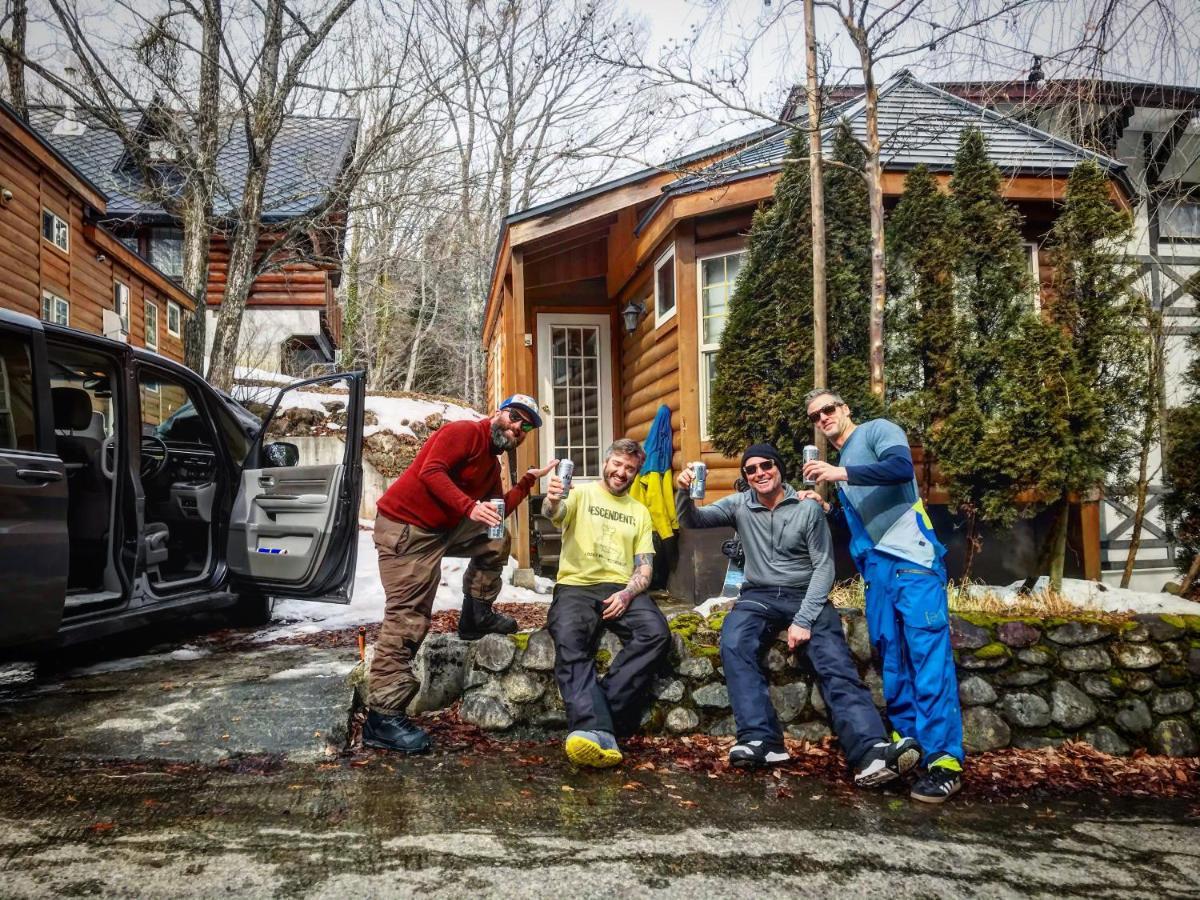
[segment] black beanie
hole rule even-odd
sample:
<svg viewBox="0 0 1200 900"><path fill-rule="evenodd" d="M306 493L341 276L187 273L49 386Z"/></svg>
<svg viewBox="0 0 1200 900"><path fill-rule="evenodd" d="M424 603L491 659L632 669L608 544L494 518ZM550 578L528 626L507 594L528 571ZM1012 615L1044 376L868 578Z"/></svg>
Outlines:
<svg viewBox="0 0 1200 900"><path fill-rule="evenodd" d="M744 469L747 460L754 457L760 457L773 460L779 469L781 474L781 478L786 478L786 472L783 458L773 446L767 443L756 443L747 448L741 458L740 468Z"/></svg>

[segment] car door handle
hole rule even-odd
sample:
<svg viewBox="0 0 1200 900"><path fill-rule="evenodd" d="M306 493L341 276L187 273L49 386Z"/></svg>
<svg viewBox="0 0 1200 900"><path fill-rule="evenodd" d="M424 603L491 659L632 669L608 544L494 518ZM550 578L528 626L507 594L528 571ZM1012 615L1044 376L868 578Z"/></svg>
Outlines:
<svg viewBox="0 0 1200 900"><path fill-rule="evenodd" d="M260 486L269 487L275 485L275 477L268 475L263 475L258 478Z"/></svg>
<svg viewBox="0 0 1200 900"><path fill-rule="evenodd" d="M17 477L25 481L46 482L52 482L61 481L64 477L62 473L53 470L35 469L18 469L16 473Z"/></svg>

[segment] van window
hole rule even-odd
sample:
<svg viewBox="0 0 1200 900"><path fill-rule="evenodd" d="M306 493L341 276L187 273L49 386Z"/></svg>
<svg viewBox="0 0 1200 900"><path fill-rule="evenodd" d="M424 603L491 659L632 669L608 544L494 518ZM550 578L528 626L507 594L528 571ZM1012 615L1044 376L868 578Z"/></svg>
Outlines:
<svg viewBox="0 0 1200 900"><path fill-rule="evenodd" d="M0 333L0 449L31 451L37 449L36 432L34 414L34 394L29 342L15 335Z"/></svg>

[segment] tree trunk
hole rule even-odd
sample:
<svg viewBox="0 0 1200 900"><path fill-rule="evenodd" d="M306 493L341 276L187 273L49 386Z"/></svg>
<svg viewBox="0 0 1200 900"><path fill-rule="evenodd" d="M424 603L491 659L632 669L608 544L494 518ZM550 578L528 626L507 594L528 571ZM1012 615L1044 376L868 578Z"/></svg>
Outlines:
<svg viewBox="0 0 1200 900"><path fill-rule="evenodd" d="M827 348L826 247L822 148L821 139L821 101L818 81L814 5L813 0L804 0L804 12L806 39L806 89L808 114L810 189L812 228L813 295L814 388L828 387ZM815 442L821 459L828 459L827 440L822 432L815 429Z"/></svg>
<svg viewBox="0 0 1200 900"><path fill-rule="evenodd" d="M974 561L981 546L982 542L979 536L979 520L977 511L972 508L967 511L966 552L963 577L965 581L970 579Z"/></svg>
<svg viewBox="0 0 1200 900"><path fill-rule="evenodd" d="M181 211L181 222L183 233L183 288L196 299L196 308L183 325L184 363L198 373L203 373L207 326L206 305L207 284L211 241L211 219L202 201L188 203Z"/></svg>
<svg viewBox="0 0 1200 900"><path fill-rule="evenodd" d="M3 54L8 78L10 103L22 120L28 120L28 106L24 64L22 60L26 51L27 13L27 0L13 0L11 16L12 26L12 35L6 40L0 37L0 50Z"/></svg>
<svg viewBox="0 0 1200 900"><path fill-rule="evenodd" d="M867 126L868 150L866 164L869 208L870 212L872 278L869 328L870 350L870 391L882 401L885 393L884 366L884 317L886 297L884 211L880 154L881 150L877 113L878 94L868 51L864 50L862 58L866 104L865 110Z"/></svg>
<svg viewBox="0 0 1200 900"><path fill-rule="evenodd" d="M1067 538L1070 514L1070 504L1068 499L1064 496L1060 503L1060 512L1056 522L1052 537L1049 570L1050 588L1055 592L1061 593L1065 562Z"/></svg>

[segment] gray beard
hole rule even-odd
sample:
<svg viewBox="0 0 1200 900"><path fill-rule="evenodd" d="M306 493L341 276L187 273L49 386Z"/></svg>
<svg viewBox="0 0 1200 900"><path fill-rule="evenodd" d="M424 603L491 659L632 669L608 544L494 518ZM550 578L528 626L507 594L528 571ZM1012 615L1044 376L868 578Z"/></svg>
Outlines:
<svg viewBox="0 0 1200 900"><path fill-rule="evenodd" d="M491 431L491 441L494 447L499 450L508 450L515 446L513 441L501 426L497 423L493 422L490 427Z"/></svg>

